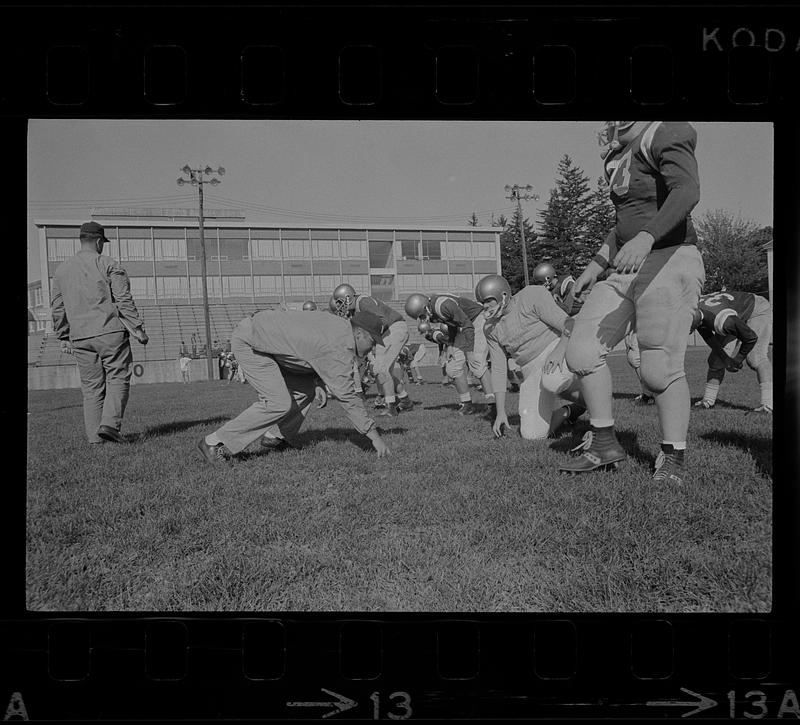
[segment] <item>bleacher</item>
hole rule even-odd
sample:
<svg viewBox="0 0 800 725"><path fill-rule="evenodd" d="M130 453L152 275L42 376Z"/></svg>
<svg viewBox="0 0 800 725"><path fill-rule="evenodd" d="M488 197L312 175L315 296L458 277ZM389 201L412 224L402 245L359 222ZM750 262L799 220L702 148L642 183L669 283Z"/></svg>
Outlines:
<svg viewBox="0 0 800 725"><path fill-rule="evenodd" d="M191 336L194 331L200 341L205 339L203 308L201 304L139 305L149 338L148 345L143 346L133 342L131 346L134 361L173 360L177 358L182 340L191 356ZM209 304L209 311L212 343L217 339L224 345L229 339L233 330L240 320L263 307L253 303L229 303L222 304ZM35 333L28 336L28 364L37 366L74 365L74 358L60 352L60 343L54 334ZM401 313L409 324L410 342L422 342L423 339L412 322L404 316L403 301L389 301L389 305ZM202 342L198 342L197 357L204 356Z"/></svg>

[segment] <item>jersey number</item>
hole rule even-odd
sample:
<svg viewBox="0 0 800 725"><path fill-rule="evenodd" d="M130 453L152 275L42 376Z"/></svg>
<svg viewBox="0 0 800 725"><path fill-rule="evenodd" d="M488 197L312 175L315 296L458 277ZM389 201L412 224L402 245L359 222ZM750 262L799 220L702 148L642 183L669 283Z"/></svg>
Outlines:
<svg viewBox="0 0 800 725"><path fill-rule="evenodd" d="M632 156L632 150L630 150L618 161L610 182L610 191L619 196L623 196L627 194L629 188L630 174L630 167Z"/></svg>

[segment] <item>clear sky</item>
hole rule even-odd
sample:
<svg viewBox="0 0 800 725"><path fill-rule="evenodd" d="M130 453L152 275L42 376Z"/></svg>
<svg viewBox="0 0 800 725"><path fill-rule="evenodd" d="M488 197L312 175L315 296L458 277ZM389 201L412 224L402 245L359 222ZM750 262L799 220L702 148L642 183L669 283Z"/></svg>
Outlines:
<svg viewBox="0 0 800 725"><path fill-rule="evenodd" d="M88 220L92 206L166 207L197 208L197 190L176 185L182 165L226 167L218 188L206 187L206 208L242 208L248 221L259 222L464 225L474 210L481 225L489 225L492 213L510 216L513 210L503 188L505 184L532 184L541 200L523 203L525 214L534 222L552 187L559 160L566 154L589 175L592 185L602 172L596 139L599 122L349 121L31 120L28 133L28 281L41 278L34 219ZM701 199L694 215L721 208L765 226L773 223L773 128L769 123L694 123L698 136L697 156L701 182Z"/></svg>

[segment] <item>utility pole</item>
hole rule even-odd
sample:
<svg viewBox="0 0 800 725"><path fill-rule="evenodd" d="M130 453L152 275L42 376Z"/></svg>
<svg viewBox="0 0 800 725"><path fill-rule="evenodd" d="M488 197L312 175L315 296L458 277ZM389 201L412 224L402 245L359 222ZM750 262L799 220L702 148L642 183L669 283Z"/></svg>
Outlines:
<svg viewBox="0 0 800 725"><path fill-rule="evenodd" d="M222 166L215 170L209 167L193 169L187 163L181 170L189 179L178 178L176 183L181 186L187 183L197 187L199 192L199 213L198 217L201 248L201 269L205 331L207 368L209 381L215 380L211 344L211 331L208 301L206 251L204 235L203 196L203 185L209 183L214 187L221 183L216 177L208 180L203 177L215 174L224 175L225 170Z"/></svg>
<svg viewBox="0 0 800 725"><path fill-rule="evenodd" d="M518 214L518 223L522 249L523 271L524 275L525 285L529 286L529 281L526 244L524 233L524 227L521 206L521 200L539 200L539 195L530 193L533 191L532 185L522 186L516 184L512 185L506 185L504 188L507 193L511 194L505 198L516 202ZM524 191L524 195L519 194Z"/></svg>

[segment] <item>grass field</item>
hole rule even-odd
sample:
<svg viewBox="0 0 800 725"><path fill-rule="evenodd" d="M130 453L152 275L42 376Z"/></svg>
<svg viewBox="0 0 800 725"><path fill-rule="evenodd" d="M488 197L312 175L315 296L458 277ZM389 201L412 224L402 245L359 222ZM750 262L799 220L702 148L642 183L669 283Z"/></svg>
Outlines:
<svg viewBox="0 0 800 725"><path fill-rule="evenodd" d="M609 359L614 375L617 430L629 457L617 472L562 476L554 471L588 426L585 417L563 438L533 443L516 436L496 441L486 420L455 415L455 391L440 386L438 369L426 370L428 384L410 389L419 406L382 425L392 456L378 461L368 441L354 431L335 400L322 410L313 409L301 434L302 449L261 455L255 452L222 467L206 465L194 447L196 440L253 402L250 385L211 383L134 385L123 429L129 443L89 447L84 438L80 390L29 392L27 504L27 608L44 611L358 611L767 612L771 607L772 418L747 411L760 403L755 373L747 369L726 378L715 410L693 410L688 443L688 481L682 486L654 484L649 478L660 440L655 408L632 405L639 385L623 354ZM704 390L706 349L689 349L686 364L694 400ZM516 412L516 395L509 395L509 412Z"/></svg>

